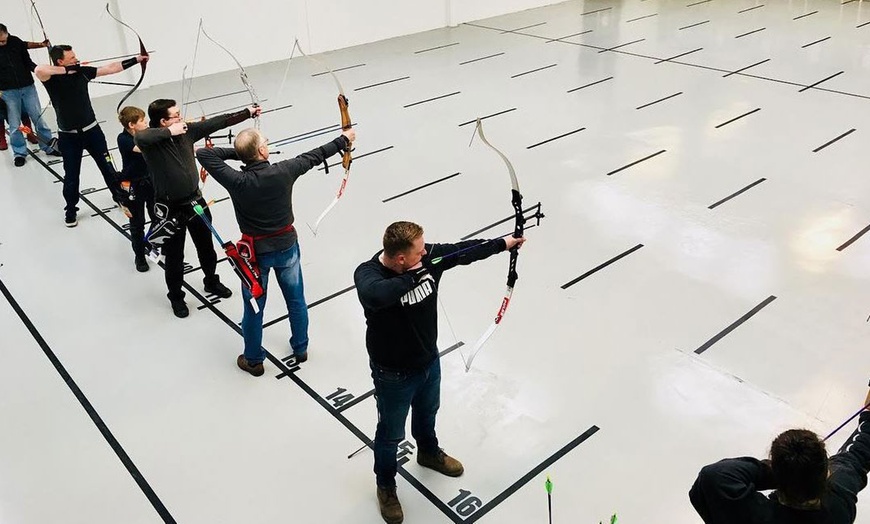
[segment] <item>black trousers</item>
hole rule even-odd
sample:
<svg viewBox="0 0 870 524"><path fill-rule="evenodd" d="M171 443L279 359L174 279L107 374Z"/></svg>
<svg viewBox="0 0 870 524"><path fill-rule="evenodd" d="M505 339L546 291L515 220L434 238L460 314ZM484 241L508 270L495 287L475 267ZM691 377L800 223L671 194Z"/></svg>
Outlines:
<svg viewBox="0 0 870 524"><path fill-rule="evenodd" d="M177 233L165 242L161 251L164 255L165 277L168 290L167 297L171 300L181 300L186 296L182 288L184 272L184 247L188 231L196 249L200 265L205 276L203 282L207 285L219 282L219 278L216 274L217 256L213 245L211 232L199 216L194 213L190 202L177 205L169 205L170 214L178 213L182 219ZM197 201L204 209L204 213L210 222L211 214L204 199L200 197Z"/></svg>
<svg viewBox="0 0 870 524"><path fill-rule="evenodd" d="M99 125L83 132L58 132L58 147L62 153L64 170L63 195L66 203L65 210L67 216L74 216L78 209L81 166L83 151L88 151L101 173L105 182L111 193L114 201L123 201L125 197L117 179L117 173L112 163L105 136Z"/></svg>
<svg viewBox="0 0 870 524"><path fill-rule="evenodd" d="M152 223L155 223L154 204L154 190L150 180L145 179L131 182L130 198L126 203L131 215L129 221L132 247L134 254L137 258L145 256L145 243L144 239L145 231L146 211Z"/></svg>

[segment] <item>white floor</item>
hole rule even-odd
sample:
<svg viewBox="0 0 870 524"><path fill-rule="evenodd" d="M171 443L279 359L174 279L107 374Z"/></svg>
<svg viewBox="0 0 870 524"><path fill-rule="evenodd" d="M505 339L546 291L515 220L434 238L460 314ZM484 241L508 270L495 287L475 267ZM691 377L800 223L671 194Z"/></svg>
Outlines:
<svg viewBox="0 0 870 524"><path fill-rule="evenodd" d="M191 317L173 318L159 268L136 274L119 210L95 214L111 202L92 163L85 159L82 187L87 199L77 229L63 228L58 165L14 168L8 151L0 164L0 281L9 294L0 304L0 523L378 523L370 451L346 458L372 436L376 417L367 368L362 312L352 289L352 270L376 250L385 225L406 218L424 224L428 241L452 241L511 216L508 171L479 140L468 147L474 117L485 116L486 136L512 159L527 206L541 201L547 216L521 253L515 298L500 328L465 374L459 350L445 355L439 433L444 447L467 466L462 479L442 478L408 461L399 486L407 522L547 522L545 477L553 479L554 522L600 522L617 513L621 523L698 523L686 494L700 466L726 456L765 454L770 439L783 429L801 425L825 434L859 407L866 392L870 237L856 238L870 223L865 122L870 110L870 4L863 1L598 1L572 2L326 54L346 88L359 137L348 191L314 238L307 229L337 190L341 170L313 171L298 183L295 204L311 318L311 359L289 377L278 359L288 356L286 320L266 328L264 344L275 358L258 380L236 369L241 301L236 297L207 306L196 267L188 276ZM262 116L262 128L273 142L336 124L335 85L313 62L293 59L285 90L277 92L287 62L248 68L266 109L293 105ZM448 273L442 285L441 346L470 345L491 321L503 293L507 256ZM209 114L248 103L235 72L194 80L193 91ZM238 235L229 201L214 205L215 224L228 239ZM130 101L144 107L152 99L181 93L180 85L167 85L136 93ZM95 101L104 129L114 143L114 96ZM286 158L327 141L329 133L278 147ZM273 293L265 317L276 320L285 312ZM227 195L215 182L205 184L205 197L220 200ZM858 522L870 522L867 496L861 496ZM475 236L510 233L510 220ZM226 282L235 279L225 261L218 269ZM392 200L397 195L454 174L460 174Z"/></svg>

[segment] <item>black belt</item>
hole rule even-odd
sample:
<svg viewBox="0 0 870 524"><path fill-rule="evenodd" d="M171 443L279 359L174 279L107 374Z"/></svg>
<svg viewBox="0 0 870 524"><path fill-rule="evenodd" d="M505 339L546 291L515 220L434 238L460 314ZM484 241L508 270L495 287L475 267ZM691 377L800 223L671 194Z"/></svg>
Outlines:
<svg viewBox="0 0 870 524"><path fill-rule="evenodd" d="M83 127L72 130L66 130L58 129L58 132L67 133L83 133L97 127L98 123L95 119L95 121L88 125Z"/></svg>

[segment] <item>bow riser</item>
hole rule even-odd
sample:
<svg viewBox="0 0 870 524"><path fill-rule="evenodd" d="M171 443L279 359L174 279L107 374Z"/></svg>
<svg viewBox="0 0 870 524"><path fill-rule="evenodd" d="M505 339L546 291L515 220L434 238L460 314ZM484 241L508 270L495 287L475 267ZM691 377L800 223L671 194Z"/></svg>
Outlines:
<svg viewBox="0 0 870 524"><path fill-rule="evenodd" d="M349 105L349 101L344 94L339 94L337 98L339 109L340 109L342 130L349 130L352 126L351 120L348 109Z"/></svg>
<svg viewBox="0 0 870 524"><path fill-rule="evenodd" d="M345 131L352 127L352 121L348 111L349 102L344 93L344 90L338 78L329 66L312 56L307 55L296 40L294 43L294 50L298 49L303 56L325 67L334 81L339 92L337 98L340 113L341 125L342 130ZM321 222L337 204L341 198L345 190L350 174L350 168L352 161L352 148L349 144L348 147L343 151L341 164L344 169L344 175L340 186L334 199L329 205L320 215L315 222L314 226L309 226L315 236ZM328 165L325 161L326 172L328 173Z"/></svg>
<svg viewBox="0 0 870 524"><path fill-rule="evenodd" d="M352 123L348 108L349 102L344 94L339 94L337 98L340 113L342 130L345 131L351 129ZM349 145L342 154L342 166L347 174L349 170L352 162L352 149ZM339 195L343 190L343 184L341 189Z"/></svg>

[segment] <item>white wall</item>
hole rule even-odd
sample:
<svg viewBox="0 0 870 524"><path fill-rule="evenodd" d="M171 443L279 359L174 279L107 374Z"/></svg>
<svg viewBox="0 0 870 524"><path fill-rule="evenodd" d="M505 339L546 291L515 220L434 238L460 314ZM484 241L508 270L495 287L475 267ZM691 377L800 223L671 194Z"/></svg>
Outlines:
<svg viewBox="0 0 870 524"><path fill-rule="evenodd" d="M205 38L200 39L196 62L192 64L199 20L210 35L226 47L246 66L286 59L296 37L306 52L318 53L448 26L488 17L558 3L560 0L243 0L109 0L111 11L139 32L147 48L155 51L142 87L179 81L184 67L193 65L195 76L236 69L233 60ZM81 61L92 60L137 52L138 44L134 34L106 15L105 0L37 0L37 7L52 43L72 45ZM30 8L30 0L4 0L0 21L8 26L11 34L30 40L42 41L42 34ZM138 79L139 67L105 80L131 83ZM95 86L91 94L96 96L130 89L123 87ZM37 63L47 63L47 52L35 49L31 54Z"/></svg>

